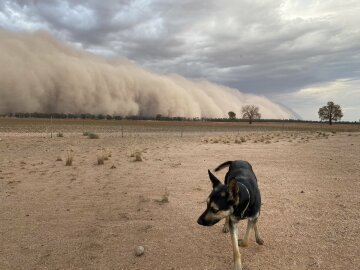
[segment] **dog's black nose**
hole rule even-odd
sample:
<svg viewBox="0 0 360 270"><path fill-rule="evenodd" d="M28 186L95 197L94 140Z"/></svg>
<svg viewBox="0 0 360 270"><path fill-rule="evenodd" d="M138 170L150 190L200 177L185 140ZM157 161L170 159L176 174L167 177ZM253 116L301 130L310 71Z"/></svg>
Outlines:
<svg viewBox="0 0 360 270"><path fill-rule="evenodd" d="M200 216L197 221L198 224L200 225L204 225L203 220Z"/></svg>

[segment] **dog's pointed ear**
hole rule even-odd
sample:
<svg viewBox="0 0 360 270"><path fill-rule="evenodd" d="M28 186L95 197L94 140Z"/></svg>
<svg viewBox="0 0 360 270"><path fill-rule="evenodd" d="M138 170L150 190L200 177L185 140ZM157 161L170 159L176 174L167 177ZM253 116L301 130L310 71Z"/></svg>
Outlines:
<svg viewBox="0 0 360 270"><path fill-rule="evenodd" d="M221 183L216 177L216 176L211 173L209 169L208 171L209 177L212 183L213 187L214 188L221 184Z"/></svg>
<svg viewBox="0 0 360 270"><path fill-rule="evenodd" d="M239 187L235 178L232 178L228 184L229 199L234 202L235 205L238 201L239 197Z"/></svg>

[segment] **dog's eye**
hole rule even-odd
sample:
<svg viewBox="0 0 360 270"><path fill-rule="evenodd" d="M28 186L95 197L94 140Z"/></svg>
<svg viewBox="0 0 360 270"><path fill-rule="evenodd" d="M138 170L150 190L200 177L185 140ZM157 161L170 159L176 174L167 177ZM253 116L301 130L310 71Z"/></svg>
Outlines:
<svg viewBox="0 0 360 270"><path fill-rule="evenodd" d="M211 208L213 213L216 213L220 211L217 209Z"/></svg>

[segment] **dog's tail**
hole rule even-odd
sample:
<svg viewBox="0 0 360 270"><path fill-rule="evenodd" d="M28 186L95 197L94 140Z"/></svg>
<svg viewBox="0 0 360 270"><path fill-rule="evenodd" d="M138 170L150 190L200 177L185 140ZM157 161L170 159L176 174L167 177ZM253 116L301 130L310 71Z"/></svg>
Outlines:
<svg viewBox="0 0 360 270"><path fill-rule="evenodd" d="M226 162L225 162L221 164L217 167L216 166L215 171L218 171L226 167L229 167L231 165L232 161L228 161Z"/></svg>

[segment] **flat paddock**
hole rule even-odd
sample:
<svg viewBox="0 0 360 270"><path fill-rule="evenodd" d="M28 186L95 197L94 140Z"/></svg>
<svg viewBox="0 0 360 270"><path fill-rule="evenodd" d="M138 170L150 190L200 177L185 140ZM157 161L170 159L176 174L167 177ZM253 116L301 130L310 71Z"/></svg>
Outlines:
<svg viewBox="0 0 360 270"><path fill-rule="evenodd" d="M232 252L230 236L221 232L222 223L211 227L198 226L196 220L205 208L205 201L211 186L206 172L226 160L243 159L251 162L258 178L263 200L259 229L265 242L264 246L257 246L252 233L249 246L241 250L244 269L360 269L360 255L360 134L358 126L306 124L257 123L251 126L246 123L190 123L60 120L26 119L0 119L0 269L232 269ZM84 131L96 132L101 138L92 140L82 135ZM134 249L140 245L144 246L146 252L140 257L134 256ZM143 161L135 163L133 154L140 151ZM68 154L73 157L72 166L64 166ZM97 157L105 155L104 165L97 165ZM245 232L244 221L240 227L240 236ZM57 137L57 132L62 132L64 137ZM225 171L216 175L223 178Z"/></svg>

